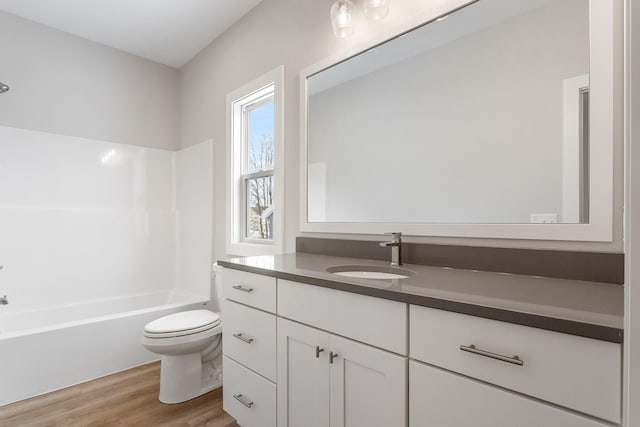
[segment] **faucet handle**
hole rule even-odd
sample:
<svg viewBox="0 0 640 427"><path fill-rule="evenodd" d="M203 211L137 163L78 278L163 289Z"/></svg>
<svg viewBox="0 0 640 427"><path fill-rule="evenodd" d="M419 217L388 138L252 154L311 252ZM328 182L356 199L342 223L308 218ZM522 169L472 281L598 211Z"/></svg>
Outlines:
<svg viewBox="0 0 640 427"><path fill-rule="evenodd" d="M392 236L394 240L400 240L402 236L402 233L400 232L386 232L383 234L387 235L391 235Z"/></svg>

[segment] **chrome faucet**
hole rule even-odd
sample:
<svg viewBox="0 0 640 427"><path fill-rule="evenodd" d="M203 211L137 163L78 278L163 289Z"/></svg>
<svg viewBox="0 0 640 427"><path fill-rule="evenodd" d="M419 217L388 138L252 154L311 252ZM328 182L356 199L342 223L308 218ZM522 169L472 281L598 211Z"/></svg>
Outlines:
<svg viewBox="0 0 640 427"><path fill-rule="evenodd" d="M391 266L398 266L402 265L401 247L402 243L402 232L393 232L389 233L384 233L391 235L393 239L392 241L378 243L382 247L391 247Z"/></svg>

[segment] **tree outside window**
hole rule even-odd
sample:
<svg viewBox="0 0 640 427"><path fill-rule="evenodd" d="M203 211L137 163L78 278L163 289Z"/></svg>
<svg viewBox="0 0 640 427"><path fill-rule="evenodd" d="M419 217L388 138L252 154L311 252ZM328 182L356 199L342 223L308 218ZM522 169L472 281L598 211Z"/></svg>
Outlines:
<svg viewBox="0 0 640 427"><path fill-rule="evenodd" d="M245 194L245 239L251 241L268 241L273 240L273 217L274 213L273 204L274 180L274 106L273 95L271 94L246 106L244 114L245 124L245 156L244 169L242 177Z"/></svg>

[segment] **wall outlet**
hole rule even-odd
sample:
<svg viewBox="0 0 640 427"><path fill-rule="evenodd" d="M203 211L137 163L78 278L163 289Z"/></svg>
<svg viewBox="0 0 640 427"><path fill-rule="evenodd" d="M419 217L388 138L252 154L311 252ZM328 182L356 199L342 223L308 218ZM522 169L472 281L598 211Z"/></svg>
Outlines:
<svg viewBox="0 0 640 427"><path fill-rule="evenodd" d="M554 224L558 222L558 215L556 214L530 214L530 223L535 224Z"/></svg>

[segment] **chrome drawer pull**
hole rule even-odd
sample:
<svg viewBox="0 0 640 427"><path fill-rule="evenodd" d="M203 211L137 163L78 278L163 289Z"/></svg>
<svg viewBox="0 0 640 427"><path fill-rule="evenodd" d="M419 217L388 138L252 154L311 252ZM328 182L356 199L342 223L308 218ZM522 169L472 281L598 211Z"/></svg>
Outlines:
<svg viewBox="0 0 640 427"><path fill-rule="evenodd" d="M318 358L320 357L320 353L324 351L324 348L319 347L321 346L316 346L315 349L315 357Z"/></svg>
<svg viewBox="0 0 640 427"><path fill-rule="evenodd" d="M242 334L244 333L234 333L233 335L234 337L239 339L244 342L250 344L254 341L254 338L247 337Z"/></svg>
<svg viewBox="0 0 640 427"><path fill-rule="evenodd" d="M253 291L253 288L247 287L245 287L241 285L233 285L232 288L240 291L249 293Z"/></svg>
<svg viewBox="0 0 640 427"><path fill-rule="evenodd" d="M233 397L246 407L251 409L254 404L253 402L249 400L241 394L234 394Z"/></svg>
<svg viewBox="0 0 640 427"><path fill-rule="evenodd" d="M474 345L464 346L466 345L460 345L460 350L471 353L495 359L501 361L513 364L520 366L524 366L524 361L520 359L517 355L511 357L505 356L487 351L479 349Z"/></svg>

